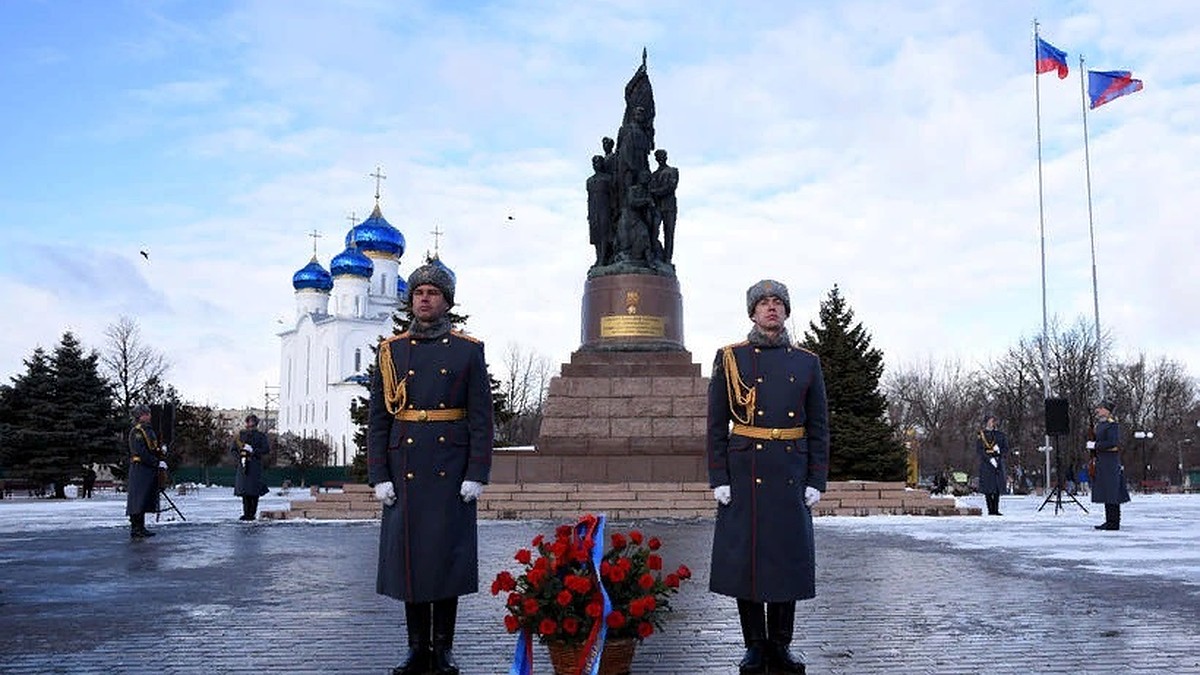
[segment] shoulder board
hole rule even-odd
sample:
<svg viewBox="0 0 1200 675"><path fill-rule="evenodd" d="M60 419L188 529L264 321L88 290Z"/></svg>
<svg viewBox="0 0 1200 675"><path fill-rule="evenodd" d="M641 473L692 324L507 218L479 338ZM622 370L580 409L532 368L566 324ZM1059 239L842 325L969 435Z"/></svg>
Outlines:
<svg viewBox="0 0 1200 675"><path fill-rule="evenodd" d="M1117 421L1115 417L1109 416L1106 421L1111 423L1115 423Z"/></svg>
<svg viewBox="0 0 1200 675"><path fill-rule="evenodd" d="M803 352L805 352L815 357L819 358L819 355L812 351L797 344L792 346L793 348Z"/></svg>
<svg viewBox="0 0 1200 675"><path fill-rule="evenodd" d="M744 340L739 342L730 344L725 346L721 348L723 350L727 348L735 348L745 346L749 344L749 340Z"/></svg>
<svg viewBox="0 0 1200 675"><path fill-rule="evenodd" d="M382 339L381 342L391 342L403 338L407 338L410 332L406 331L396 335Z"/></svg>
<svg viewBox="0 0 1200 675"><path fill-rule="evenodd" d="M450 332L453 336L464 339L473 343L482 344L481 340L465 333L461 331L455 330L451 330Z"/></svg>

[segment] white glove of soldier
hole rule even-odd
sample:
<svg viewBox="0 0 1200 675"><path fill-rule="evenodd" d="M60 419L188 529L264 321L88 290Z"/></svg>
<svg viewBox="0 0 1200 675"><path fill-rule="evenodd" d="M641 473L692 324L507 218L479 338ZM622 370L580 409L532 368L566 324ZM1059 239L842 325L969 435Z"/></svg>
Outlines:
<svg viewBox="0 0 1200 675"><path fill-rule="evenodd" d="M991 464L994 468L998 468L998 463L997 459L994 457L989 459L989 460Z"/></svg>
<svg viewBox="0 0 1200 675"><path fill-rule="evenodd" d="M464 502L469 503L476 500L481 494L483 490L483 485L478 482L470 480L464 480L460 488L460 494Z"/></svg>
<svg viewBox="0 0 1200 675"><path fill-rule="evenodd" d="M1000 452L1000 446L997 444L992 447L993 452L998 453Z"/></svg>
<svg viewBox="0 0 1200 675"><path fill-rule="evenodd" d="M244 444L243 448L243 452L244 451L248 453L253 453L254 451L254 447L248 444Z"/></svg>
<svg viewBox="0 0 1200 675"><path fill-rule="evenodd" d="M168 467L167 463L164 461L160 461L158 464L158 468L161 469L167 469Z"/></svg>
<svg viewBox="0 0 1200 675"><path fill-rule="evenodd" d="M390 506L394 504L396 500L396 495L392 481L384 481L377 483L374 487L375 497L386 506Z"/></svg>
<svg viewBox="0 0 1200 675"><path fill-rule="evenodd" d="M804 497L806 506L811 509L821 498L821 493L815 488L808 485L805 489Z"/></svg>
<svg viewBox="0 0 1200 675"><path fill-rule="evenodd" d="M1086 442L1086 449L1090 450L1094 450L1096 446L1096 442L1094 441L1090 441L1090 440Z"/></svg>
<svg viewBox="0 0 1200 675"><path fill-rule="evenodd" d="M722 505L727 505L731 503L731 489L729 485L721 485L713 489L713 495L715 500Z"/></svg>

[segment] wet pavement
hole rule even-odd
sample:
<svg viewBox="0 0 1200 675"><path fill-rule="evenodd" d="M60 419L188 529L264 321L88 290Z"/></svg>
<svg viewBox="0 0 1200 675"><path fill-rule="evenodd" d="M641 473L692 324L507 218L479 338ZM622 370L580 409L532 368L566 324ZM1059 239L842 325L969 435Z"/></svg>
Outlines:
<svg viewBox="0 0 1200 675"><path fill-rule="evenodd" d="M0 673L388 673L405 648L402 604L374 593L377 523L231 522L160 526L154 539L130 542L124 529L112 527L0 534ZM1097 574L1071 562L1049 565L988 550L971 551L897 535L847 532L818 522L818 599L798 604L796 647L804 651L812 673L1200 673L1200 603L1196 592L1168 579ZM735 673L742 649L733 600L706 592L712 521L640 521L636 527L662 539L667 569L685 562L696 575L674 599L666 630L639 645L632 672L671 674ZM481 592L462 599L455 653L465 674L506 674L514 640L502 628L502 600L486 592L496 571L518 569L511 555L537 533L552 531L553 522L480 522ZM552 673L544 647L535 646L535 673Z"/></svg>

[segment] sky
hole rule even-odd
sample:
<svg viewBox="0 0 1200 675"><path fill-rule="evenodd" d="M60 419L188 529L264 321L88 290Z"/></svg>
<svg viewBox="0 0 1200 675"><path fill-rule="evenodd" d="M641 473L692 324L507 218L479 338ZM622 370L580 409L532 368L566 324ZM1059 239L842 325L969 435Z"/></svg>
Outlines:
<svg viewBox="0 0 1200 675"><path fill-rule="evenodd" d="M186 400L226 407L261 405L265 386L279 384L280 332L295 323L292 275L316 253L323 265L340 252L351 214L362 220L374 207L375 167L382 167L381 212L406 237L405 276L435 247L458 277L456 299L468 331L486 341L494 375L510 345L563 364L580 344L580 301L593 250L588 243L585 182L602 136L615 136L623 111L623 89L646 48L656 103L656 141L680 172L675 263L683 293L685 345L707 374L715 350L746 335L745 290L761 278L775 278L790 287L793 335L798 339L836 284L892 370L933 359L981 366L1042 329L1042 232L1048 316L1068 324L1093 320L1092 267L1079 57L1098 70L1131 70L1146 88L1088 113L1091 203L1100 320L1114 340L1114 357L1167 357L1200 375L1200 228L1195 227L1200 177L1200 5L1189 1L841 2L587 2L183 2L13 0L0 3L0 129L0 312L0 382L17 375L34 347L52 349L67 329L95 349L121 314L137 320L146 343L168 354L171 381ZM1069 53L1070 77L1040 76L1044 221L1040 221L1032 27L1036 16L1042 37Z"/></svg>
<svg viewBox="0 0 1200 675"><path fill-rule="evenodd" d="M1181 583L1181 591L1200 597L1200 548L1196 547L1195 523L1200 519L1200 496L1196 495L1136 495L1122 509L1122 531L1118 534L1094 532L1092 526L1103 520L1103 509L1080 497L1089 514L1067 500L1057 513L1052 502L1039 511L1044 499L1038 496L1002 496L1002 517L970 516L937 517L913 516L820 517L814 520L818 541L822 531L833 531L898 534L920 542L944 544L953 548L1002 552L1034 568L1080 566L1089 571L1119 575L1148 575ZM18 536L23 532L64 530L79 528L128 528L124 494L101 490L93 499L74 499L74 486L67 486L67 500L17 498L0 500L0 536ZM242 505L229 487L207 486L171 498L190 524L235 522ZM305 498L306 492L294 489L284 496L276 486L260 503L260 511L288 509L292 499ZM151 527L170 527L183 524L168 510ZM959 506L984 507L981 494L955 498ZM333 527L347 521L294 521L270 521L270 527L286 527L298 522L311 522ZM480 521L480 528L487 529L489 521Z"/></svg>

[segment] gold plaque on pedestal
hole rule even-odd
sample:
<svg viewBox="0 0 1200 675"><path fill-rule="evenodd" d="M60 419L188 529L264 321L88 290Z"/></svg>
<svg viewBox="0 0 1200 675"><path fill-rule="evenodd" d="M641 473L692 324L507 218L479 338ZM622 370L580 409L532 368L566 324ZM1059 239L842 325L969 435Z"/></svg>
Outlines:
<svg viewBox="0 0 1200 675"><path fill-rule="evenodd" d="M660 338L665 335L665 321L663 317L632 314L626 315L610 315L600 317L600 334L601 338L636 337Z"/></svg>

